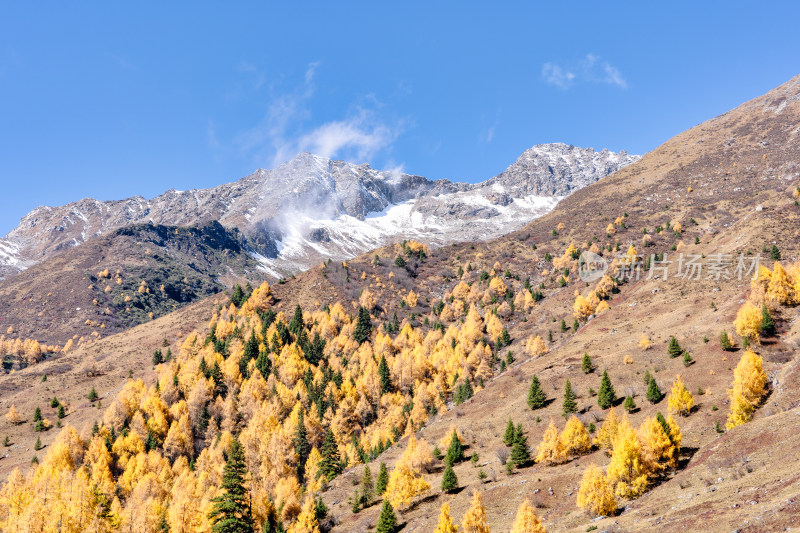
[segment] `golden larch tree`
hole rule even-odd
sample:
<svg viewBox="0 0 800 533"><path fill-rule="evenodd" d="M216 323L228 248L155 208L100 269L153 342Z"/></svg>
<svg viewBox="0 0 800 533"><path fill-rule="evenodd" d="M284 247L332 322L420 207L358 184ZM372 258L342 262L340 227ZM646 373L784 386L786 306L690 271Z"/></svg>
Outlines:
<svg viewBox="0 0 800 533"><path fill-rule="evenodd" d="M577 505L583 509L594 515L601 516L608 516L612 514L616 511L617 505L616 499L612 487L609 483L607 478L600 467L594 464L590 464L584 471L577 495Z"/></svg>
<svg viewBox="0 0 800 533"><path fill-rule="evenodd" d="M636 432L627 424L621 424L612 449L611 461L608 467L608 480L617 497L633 498L637 497L645 491L648 481L646 469L642 455L642 448Z"/></svg>
<svg viewBox="0 0 800 533"><path fill-rule="evenodd" d="M587 429L577 416L573 414L568 420L564 429L559 437L565 456L580 455L589 451L592 445L591 437Z"/></svg>
<svg viewBox="0 0 800 533"><path fill-rule="evenodd" d="M638 344L639 348L643 350L644 351L649 350L651 347L651 343L648 337L644 332Z"/></svg>
<svg viewBox="0 0 800 533"><path fill-rule="evenodd" d="M389 481L386 488L385 497L392 505L395 509L402 509L407 507L418 495L422 494L430 489L430 485L426 482L418 471L412 470L409 465L400 463L392 471L389 477Z"/></svg>
<svg viewBox="0 0 800 533"><path fill-rule="evenodd" d="M434 533L457 533L458 527L454 523L450 514L450 506L448 502L444 502L440 508L440 513L438 522Z"/></svg>
<svg viewBox="0 0 800 533"><path fill-rule="evenodd" d="M728 392L731 399L731 408L726 427L730 429L750 420L753 412L761 401L766 391L767 376L763 369L763 359L751 350L746 350L734 370L734 380L733 387Z"/></svg>
<svg viewBox="0 0 800 533"><path fill-rule="evenodd" d="M537 515L534 508L528 499L526 498L519 506L511 532L512 533L546 533L546 529Z"/></svg>
<svg viewBox="0 0 800 533"><path fill-rule="evenodd" d="M566 456L564 447L554 421L551 417L549 425L544 434L542 440L539 444L536 459L537 463L555 464L561 462Z"/></svg>
<svg viewBox="0 0 800 533"><path fill-rule="evenodd" d="M738 311L734 324L736 333L742 337L748 339L753 342L760 343L760 328L762 317L761 310L755 305L747 300Z"/></svg>
<svg viewBox="0 0 800 533"><path fill-rule="evenodd" d="M678 375L672 385L671 391L668 398L668 404L669 410L682 416L688 416L690 413L694 405L694 400L692 395L686 387L680 375Z"/></svg>
<svg viewBox="0 0 800 533"><path fill-rule="evenodd" d="M611 407L608 411L606 418L594 440L594 444L598 446L601 449L611 450L619 428L620 422L614 407Z"/></svg>
<svg viewBox="0 0 800 533"><path fill-rule="evenodd" d="M464 533L490 533L490 529L486 521L486 511L482 501L480 491L474 490L470 505L465 514L462 520L462 529Z"/></svg>

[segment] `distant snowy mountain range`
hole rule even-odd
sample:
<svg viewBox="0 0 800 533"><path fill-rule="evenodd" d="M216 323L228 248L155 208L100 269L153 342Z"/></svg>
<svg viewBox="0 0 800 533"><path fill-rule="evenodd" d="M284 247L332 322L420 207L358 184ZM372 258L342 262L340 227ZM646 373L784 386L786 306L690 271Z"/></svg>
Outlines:
<svg viewBox="0 0 800 533"><path fill-rule="evenodd" d="M100 201L89 198L58 207L38 207L22 218L19 225L0 241L0 279L113 230L137 223L192 226L218 219L227 228L236 228L245 235L250 251L267 275L278 278L301 271L328 258L345 259L396 240L413 238L435 246L457 241L490 239L518 228L551 210L562 197L638 160L639 156L554 143L534 146L523 154L501 174L478 184L460 183L374 169L366 164L357 165L304 153L272 170L260 169L243 179L212 188L184 191L170 190L150 200L139 196L117 201Z"/></svg>

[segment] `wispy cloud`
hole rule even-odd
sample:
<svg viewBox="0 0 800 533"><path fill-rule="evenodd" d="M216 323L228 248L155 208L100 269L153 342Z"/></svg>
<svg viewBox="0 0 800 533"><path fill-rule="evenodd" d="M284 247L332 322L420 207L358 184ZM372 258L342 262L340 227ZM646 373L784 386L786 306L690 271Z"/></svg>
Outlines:
<svg viewBox="0 0 800 533"><path fill-rule="evenodd" d="M628 89L628 84L619 70L607 61L596 55L589 53L580 61L568 64L561 64L554 62L545 62L542 67L542 76L546 83L561 89L566 90L578 83L597 83L615 86L621 89Z"/></svg>
<svg viewBox="0 0 800 533"><path fill-rule="evenodd" d="M570 71L565 68L553 63L547 62L542 66L542 76L548 84L564 89L570 88L575 78L575 73Z"/></svg>
<svg viewBox="0 0 800 533"><path fill-rule="evenodd" d="M366 105L355 105L345 112L342 118L313 125L312 102L315 92L315 79L320 62L313 62L307 66L302 83L290 92L273 97L264 116L258 125L236 136L233 143L240 151L257 159L259 165L268 162L272 167L290 159L300 152L306 151L329 158L355 159L361 161L369 160L391 146L403 129L401 122L388 123L380 117L377 111L382 105L373 95L368 95L363 99ZM216 138L209 137L210 144L219 143Z"/></svg>

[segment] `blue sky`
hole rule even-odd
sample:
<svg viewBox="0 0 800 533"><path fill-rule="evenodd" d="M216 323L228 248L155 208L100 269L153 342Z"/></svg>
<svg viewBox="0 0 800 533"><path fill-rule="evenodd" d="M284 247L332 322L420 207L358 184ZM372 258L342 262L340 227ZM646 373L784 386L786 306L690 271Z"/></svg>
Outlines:
<svg viewBox="0 0 800 533"><path fill-rule="evenodd" d="M38 205L58 205L85 197L116 199L138 194L151 198L169 188L208 187L243 177L258 167L269 168L303 150L431 177L476 181L498 174L524 150L537 143L557 142L638 153L647 152L675 134L769 90L800 72L800 4L793 2L748 4L736 2L549 2L472 3L468 2L122 2L0 2L0 236L14 227L21 216Z"/></svg>

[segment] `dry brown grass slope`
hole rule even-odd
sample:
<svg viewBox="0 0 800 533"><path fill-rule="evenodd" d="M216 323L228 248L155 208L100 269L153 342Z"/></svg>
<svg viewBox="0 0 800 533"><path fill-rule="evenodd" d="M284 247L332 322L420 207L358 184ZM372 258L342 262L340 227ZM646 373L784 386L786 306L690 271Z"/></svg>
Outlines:
<svg viewBox="0 0 800 533"><path fill-rule="evenodd" d="M438 441L452 424L461 428L492 482L482 482L469 462L455 467L460 482L466 489L454 496L438 494L441 472L428 475L434 495L401 516L406 528L433 531L441 502L450 501L454 516L460 520L473 487L483 491L492 530L509 530L519 501L527 497L534 502L551 531L585 531L588 526L626 531L678 531L686 529L696 492L701 492L706 510L723 518L709 523L709 531L751 524L754 531L791 527L797 500L784 489L771 489L797 475L793 462L773 461L782 454L782 437L800 429L796 382L785 373L800 361L796 333L798 308L784 308L779 317L780 335L758 347L775 390L751 423L719 436L714 424L724 426L732 371L741 352L725 353L718 344L719 331L730 328L737 309L749 292L749 280L643 280L628 282L611 301L611 310L595 318L575 334L559 332L560 318L572 323L571 306L576 288L584 294L590 289L577 280L562 288L540 272L550 264L543 259L546 251L557 257L572 241L579 245L594 237L601 243L619 241L623 252L631 242L642 252L666 252L683 240L685 253L703 254L761 252L763 245L777 243L786 261L797 260L800 211L790 194L800 183L800 76L760 98L675 137L633 165L567 197L554 211L516 233L486 244L461 244L437 251L418 271L414 286L433 299L455 284L442 279L467 261L488 269L495 261L522 277L529 276L534 287L544 281L546 297L526 321L512 318L512 351L521 356L523 340L535 332L555 334L550 355L517 363L470 400L432 421L419 433L431 442ZM583 353L590 353L600 371L607 368L619 395L633 393L640 410L630 416L634 424L667 408L665 399L653 407L644 398L643 372L651 371L665 393L679 373L694 394L697 407L690 417L678 419L684 435L686 469L628 506L621 516L594 522L576 507L575 498L582 471L588 463L608 464L601 451L557 467L536 465L507 476L495 455L508 417L522 424L533 447L539 442L550 416L560 422L563 382L569 377L578 393L582 418L599 426L605 415L588 391L599 388L599 373L584 375L579 367ZM341 520L341 531L369 530L377 521L377 506L353 516L346 502L360 467L339 479L324 497ZM737 462L742 453L754 471L723 477L731 491L760 485L760 504L731 506L726 492L704 487L712 478L705 470ZM539 375L553 404L534 413L524 403L532 374ZM667 340L674 334L697 362L688 368L666 354ZM626 227L608 239L605 226L626 212ZM679 221L685 229L681 238L668 230L655 235L654 228ZM643 332L650 337L654 348L643 353L636 345ZM645 226L654 238L654 247L640 248ZM382 456L389 464L402 452L403 442ZM681 479L702 471L703 487ZM775 423L782 426L774 438L760 434ZM370 258L349 262L355 271ZM555 236L552 232L561 223L566 227ZM757 450L742 443L758 442Z"/></svg>

